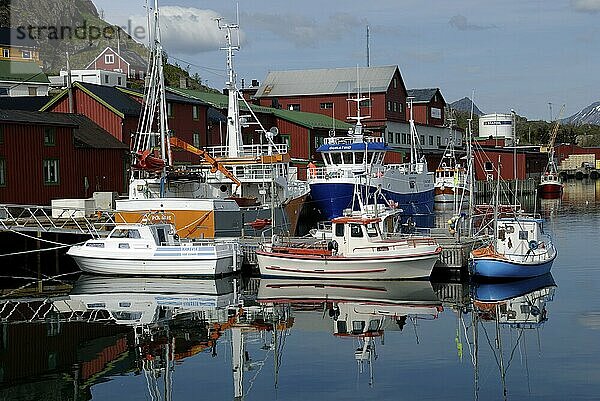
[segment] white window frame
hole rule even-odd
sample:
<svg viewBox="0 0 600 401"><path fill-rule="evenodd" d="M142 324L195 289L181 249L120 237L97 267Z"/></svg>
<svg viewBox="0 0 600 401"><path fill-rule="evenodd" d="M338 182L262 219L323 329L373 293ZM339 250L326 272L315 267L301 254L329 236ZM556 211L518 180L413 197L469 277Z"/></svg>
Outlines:
<svg viewBox="0 0 600 401"><path fill-rule="evenodd" d="M193 132L192 137L192 145L197 148L200 148L200 133L198 132Z"/></svg>
<svg viewBox="0 0 600 401"><path fill-rule="evenodd" d="M5 49L7 48L3 49L3 57L6 58L10 58L10 49Z"/></svg>
<svg viewBox="0 0 600 401"><path fill-rule="evenodd" d="M115 62L115 55L113 54L105 54L105 64L114 64Z"/></svg>
<svg viewBox="0 0 600 401"><path fill-rule="evenodd" d="M30 50L22 50L22 58L25 59L32 59L32 54Z"/></svg>
<svg viewBox="0 0 600 401"><path fill-rule="evenodd" d="M197 105L192 105L192 116L193 120L199 120L199 106Z"/></svg>
<svg viewBox="0 0 600 401"><path fill-rule="evenodd" d="M43 177L45 185L55 185L59 184L60 180L59 173L59 159L43 159Z"/></svg>
<svg viewBox="0 0 600 401"><path fill-rule="evenodd" d="M10 96L10 88L6 87L0 87L0 96ZM7 92L3 93L1 93L5 91Z"/></svg>

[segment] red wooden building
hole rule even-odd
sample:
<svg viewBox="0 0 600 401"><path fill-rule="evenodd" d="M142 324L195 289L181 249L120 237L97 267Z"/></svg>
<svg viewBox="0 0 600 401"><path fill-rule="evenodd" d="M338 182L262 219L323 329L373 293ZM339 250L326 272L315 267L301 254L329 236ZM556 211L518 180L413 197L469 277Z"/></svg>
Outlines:
<svg viewBox="0 0 600 401"><path fill-rule="evenodd" d="M409 89L407 92L408 97L412 97L413 107L413 118L416 123L427 125L441 126L444 125L445 119L445 114L446 102L438 88L427 88L425 89ZM408 116L410 111L409 110L407 114Z"/></svg>
<svg viewBox="0 0 600 401"><path fill-rule="evenodd" d="M573 154L595 154L595 160L600 160L600 147L581 147L574 144L561 144L555 147L555 154L557 158L559 163L561 162Z"/></svg>
<svg viewBox="0 0 600 401"><path fill-rule="evenodd" d="M84 116L79 115L21 111L15 110L1 110L0 115L0 202L5 203L47 205L52 199L65 198L91 198L93 191L109 191L124 192L126 179L124 172L127 161L128 147L114 138L106 131Z"/></svg>
<svg viewBox="0 0 600 401"><path fill-rule="evenodd" d="M475 146L474 151L475 179L481 181L495 179L497 178L498 163L500 163L500 168L501 178L505 180L515 180L515 166L516 168L516 178L520 180L524 180L528 178L538 178L545 169L548 159L547 154L539 152L539 147L517 147L515 152L515 147L487 147Z"/></svg>
<svg viewBox="0 0 600 401"><path fill-rule="evenodd" d="M142 107L143 93L123 88L102 86L88 83L75 82L73 86L73 112L85 115L120 141L129 146L132 134L136 132ZM207 122L207 115L208 107L206 103L168 92L167 97L167 110L169 129L176 136L189 143L199 147L207 144L209 140ZM62 113L68 113L70 109L68 91L66 89L44 106L41 110ZM183 163L196 160L193 155L186 152L173 151L175 163Z"/></svg>
<svg viewBox="0 0 600 401"><path fill-rule="evenodd" d="M147 63L146 59L133 51L122 49L116 51L110 47L107 47L84 68L88 70L96 70L115 71L124 73L128 78L132 79L143 80L147 70Z"/></svg>
<svg viewBox="0 0 600 401"><path fill-rule="evenodd" d="M372 127L384 132L387 121L406 121L406 103L407 91L398 67L394 66L345 68L286 71L273 71L268 74L265 80L258 88L255 97L261 106L323 114L344 121L352 122L347 117L356 115L356 106L355 102L348 103L347 98L356 97L359 89L363 97L370 97L370 101L366 100L361 105L361 115L371 117L364 122L365 126Z"/></svg>

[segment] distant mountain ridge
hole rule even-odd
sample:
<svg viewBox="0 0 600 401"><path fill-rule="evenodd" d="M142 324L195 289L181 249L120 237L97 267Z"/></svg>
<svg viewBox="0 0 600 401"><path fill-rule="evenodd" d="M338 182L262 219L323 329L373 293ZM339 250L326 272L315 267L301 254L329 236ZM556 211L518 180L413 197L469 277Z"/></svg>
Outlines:
<svg viewBox="0 0 600 401"><path fill-rule="evenodd" d="M484 114L472 101L468 96L463 98L449 104L449 107L454 110L461 112L465 112L470 114L472 106L473 104L473 112L475 116L480 116Z"/></svg>
<svg viewBox="0 0 600 401"><path fill-rule="evenodd" d="M561 119L562 124L569 125L573 125L578 126L587 124L600 125L600 100L586 107L580 111L562 120Z"/></svg>

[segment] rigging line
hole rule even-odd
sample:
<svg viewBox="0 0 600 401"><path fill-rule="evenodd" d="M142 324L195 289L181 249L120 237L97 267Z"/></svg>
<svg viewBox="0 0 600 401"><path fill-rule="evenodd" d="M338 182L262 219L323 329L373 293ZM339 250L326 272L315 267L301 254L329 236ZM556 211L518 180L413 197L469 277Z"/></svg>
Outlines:
<svg viewBox="0 0 600 401"><path fill-rule="evenodd" d="M69 275L80 274L79 270L76 272L64 273L64 274L48 277L50 276L45 276L46 278L39 280L37 278L34 280L44 282L53 280L56 278L67 276ZM13 290L6 294L4 294L0 297L7 297L25 288L34 283L28 283Z"/></svg>
<svg viewBox="0 0 600 401"><path fill-rule="evenodd" d="M56 245L68 245L68 244L47 240L29 235L12 229L9 229L9 232L16 234L32 239L42 242L48 243Z"/></svg>
<svg viewBox="0 0 600 401"><path fill-rule="evenodd" d="M488 343L493 352L494 357L497 365L500 370L501 368L500 363L497 356L493 345L492 345L488 334L485 325L481 324L483 325L481 325L484 331L485 336Z"/></svg>
<svg viewBox="0 0 600 401"><path fill-rule="evenodd" d="M73 246L74 245L79 245L85 243L83 242L80 243L71 245L65 245L54 247L39 249L32 250L28 251L23 251L6 254L1 254L0 257L11 256L21 255L33 253L40 252L55 250Z"/></svg>

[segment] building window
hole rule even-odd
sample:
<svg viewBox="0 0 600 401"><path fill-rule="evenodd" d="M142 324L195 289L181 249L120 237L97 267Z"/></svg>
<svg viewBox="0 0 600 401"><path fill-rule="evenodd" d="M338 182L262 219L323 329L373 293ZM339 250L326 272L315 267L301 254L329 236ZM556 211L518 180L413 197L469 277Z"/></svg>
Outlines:
<svg viewBox="0 0 600 401"><path fill-rule="evenodd" d="M288 149L288 152L291 148L291 139L289 134L284 134L280 135L281 138L283 143L287 145Z"/></svg>
<svg viewBox="0 0 600 401"><path fill-rule="evenodd" d="M22 50L22 58L25 59L31 59L32 57L31 52L27 50Z"/></svg>
<svg viewBox="0 0 600 401"><path fill-rule="evenodd" d="M441 137L439 136L437 136L437 146L440 147L441 145Z"/></svg>
<svg viewBox="0 0 600 401"><path fill-rule="evenodd" d="M9 88L5 87L0 87L0 96L9 96Z"/></svg>
<svg viewBox="0 0 600 401"><path fill-rule="evenodd" d="M37 96L37 87L30 87L32 86L28 87L28 92L29 96Z"/></svg>
<svg viewBox="0 0 600 401"><path fill-rule="evenodd" d="M401 142L401 133L396 133L396 143L400 144Z"/></svg>
<svg viewBox="0 0 600 401"><path fill-rule="evenodd" d="M300 111L300 104L290 104L288 107L289 110L298 111Z"/></svg>
<svg viewBox="0 0 600 401"><path fill-rule="evenodd" d="M407 144L408 143L407 139L407 135L408 134L404 133L402 135L402 142L403 144Z"/></svg>
<svg viewBox="0 0 600 401"><path fill-rule="evenodd" d="M324 137L316 135L314 138L315 140L315 144L314 148L319 148L322 144L323 146L324 141Z"/></svg>
<svg viewBox="0 0 600 401"><path fill-rule="evenodd" d="M192 108L192 114L193 120L198 120L199 118L199 109L198 105L193 105Z"/></svg>
<svg viewBox="0 0 600 401"><path fill-rule="evenodd" d="M362 100L360 103L360 107L371 107L372 104L371 99L365 99L367 100Z"/></svg>
<svg viewBox="0 0 600 401"><path fill-rule="evenodd" d="M121 86L122 84L122 78L123 77L119 76L117 78L118 85Z"/></svg>
<svg viewBox="0 0 600 401"><path fill-rule="evenodd" d="M396 88L397 88L397 79L395 76L393 79L393 87Z"/></svg>
<svg viewBox="0 0 600 401"><path fill-rule="evenodd" d="M129 75L131 78L135 78L136 74L136 70L134 69L130 69L130 71Z"/></svg>
<svg viewBox="0 0 600 401"><path fill-rule="evenodd" d="M109 77L110 76L106 75L104 77L104 83L107 84L109 83Z"/></svg>
<svg viewBox="0 0 600 401"><path fill-rule="evenodd" d="M391 101L388 101L387 104L387 110L390 111L391 111L392 107L391 105Z"/></svg>
<svg viewBox="0 0 600 401"><path fill-rule="evenodd" d="M48 127L44 129L44 145L48 146L52 146L55 145L55 128L49 127Z"/></svg>
<svg viewBox="0 0 600 401"><path fill-rule="evenodd" d="M167 102L167 115L169 118L173 118L174 116L173 104L169 102Z"/></svg>
<svg viewBox="0 0 600 401"><path fill-rule="evenodd" d="M44 183L50 185L59 183L59 160L55 159L44 159L43 162L43 173Z"/></svg>
<svg viewBox="0 0 600 401"><path fill-rule="evenodd" d="M320 103L320 108L323 109L332 109L333 107L333 103L331 102L327 102L323 103Z"/></svg>
<svg viewBox="0 0 600 401"><path fill-rule="evenodd" d="M425 144L424 135L420 135L420 142L423 146Z"/></svg>
<svg viewBox="0 0 600 401"><path fill-rule="evenodd" d="M396 112L398 111L398 104L397 102L393 102L393 111Z"/></svg>
<svg viewBox="0 0 600 401"><path fill-rule="evenodd" d="M10 56L10 50L8 49L3 49L3 57L5 58L9 58Z"/></svg>
<svg viewBox="0 0 600 401"><path fill-rule="evenodd" d="M6 186L6 162L4 158L0 158L0 186Z"/></svg>
<svg viewBox="0 0 600 401"><path fill-rule="evenodd" d="M431 147L434 143L434 139L433 136L430 135L429 138L429 144Z"/></svg>
<svg viewBox="0 0 600 401"><path fill-rule="evenodd" d="M392 132L388 132L388 143L393 143L394 141L394 133Z"/></svg>
<svg viewBox="0 0 600 401"><path fill-rule="evenodd" d="M198 132L194 132L192 135L192 145L197 148L200 148L200 133Z"/></svg>
<svg viewBox="0 0 600 401"><path fill-rule="evenodd" d="M492 172L493 170L493 163L490 161L486 161L484 166L484 170L487 172Z"/></svg>
<svg viewBox="0 0 600 401"><path fill-rule="evenodd" d="M402 103L399 103L398 106L398 112L402 113L403 109L403 107Z"/></svg>
<svg viewBox="0 0 600 401"><path fill-rule="evenodd" d="M105 57L105 64L114 64L114 54L106 54Z"/></svg>

